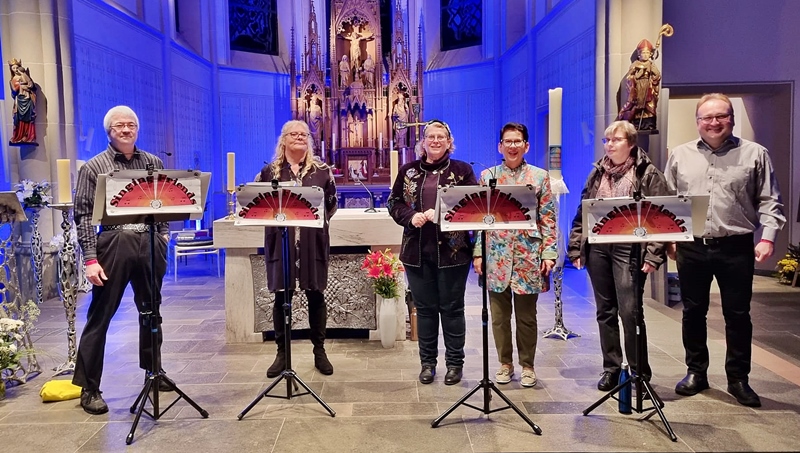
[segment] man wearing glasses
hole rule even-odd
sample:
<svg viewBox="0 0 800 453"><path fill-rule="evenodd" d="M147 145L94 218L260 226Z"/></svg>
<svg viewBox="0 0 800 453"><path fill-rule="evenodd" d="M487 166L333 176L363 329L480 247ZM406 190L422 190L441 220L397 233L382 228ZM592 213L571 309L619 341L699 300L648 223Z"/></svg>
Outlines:
<svg viewBox="0 0 800 453"><path fill-rule="evenodd" d="M682 334L688 373L677 385L675 390L678 395L690 396L708 388L707 370L709 365L706 316L708 311L712 278L716 278L720 291L722 308L725 324L727 349L725 368L728 384L727 389L741 405L760 408L760 399L748 383L751 361L752 322L749 314L755 261L762 262L774 253L774 239L785 222L780 194L768 152L759 144L733 136L734 114L730 99L722 93L705 94L697 103L696 120L700 139L676 147L669 156L665 173L668 184L680 195L709 195L710 199L704 228L696 224L694 242L672 244L667 251L671 258L676 258L683 304ZM760 241L754 246L754 232L762 227Z"/></svg>
<svg viewBox="0 0 800 453"><path fill-rule="evenodd" d="M91 224L98 175L117 170L144 170L151 166L154 170L163 169L162 159L135 147L140 123L137 116L128 106L116 106L109 110L103 120L109 143L108 147L81 167L77 178L74 213L78 239L84 255L87 279L93 284L92 297L77 354L76 367L72 382L82 388L80 404L88 414L101 414L109 410L99 390L103 367L106 337L110 322L119 307L126 288L130 282L134 292L134 301L139 312L143 311L145 302L160 298L160 290L166 270L168 227L165 223L157 223L155 270L157 294L151 294L149 224L101 225L99 235ZM139 366L146 370L150 363L152 346L149 325L139 320ZM159 391L174 390L167 381L159 379ZM160 346L162 337L159 324L158 341Z"/></svg>

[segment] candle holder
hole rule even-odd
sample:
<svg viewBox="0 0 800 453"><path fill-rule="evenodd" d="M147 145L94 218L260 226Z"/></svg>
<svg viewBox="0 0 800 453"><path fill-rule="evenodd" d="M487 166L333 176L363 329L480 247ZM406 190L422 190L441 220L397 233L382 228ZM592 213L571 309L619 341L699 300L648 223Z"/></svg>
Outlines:
<svg viewBox="0 0 800 453"><path fill-rule="evenodd" d="M224 218L227 220L234 220L235 218L234 207L235 209L235 189L227 189L228 215Z"/></svg>
<svg viewBox="0 0 800 453"><path fill-rule="evenodd" d="M43 208L39 206L25 208L31 224L32 231L30 243L31 251L31 262L33 269L33 275L36 288L36 304L41 305L43 298L43 284L42 280L43 274L43 246L41 233L39 228L40 212Z"/></svg>
<svg viewBox="0 0 800 453"><path fill-rule="evenodd" d="M73 203L50 204L53 209L60 210L62 215L61 227L63 232L64 243L58 255L58 286L66 314L67 326L68 352L67 361L53 368L54 376L74 373L76 358L76 314L78 279L75 244L72 240L72 217Z"/></svg>
<svg viewBox="0 0 800 453"><path fill-rule="evenodd" d="M565 184L561 178L560 184L555 184L552 189L555 196L557 226L558 250L559 256L552 271L552 277L555 300L555 326L544 333L543 338L560 338L565 341L572 337L580 337L580 335L572 331L565 326L563 320L563 308L562 293L565 255L564 236L561 226L561 207L564 196L568 191Z"/></svg>

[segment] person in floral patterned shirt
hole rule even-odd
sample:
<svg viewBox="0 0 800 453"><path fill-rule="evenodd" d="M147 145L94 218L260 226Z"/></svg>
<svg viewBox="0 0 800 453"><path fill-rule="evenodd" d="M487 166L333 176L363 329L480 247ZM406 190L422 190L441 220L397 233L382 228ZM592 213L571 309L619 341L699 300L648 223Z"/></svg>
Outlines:
<svg viewBox="0 0 800 453"><path fill-rule="evenodd" d="M532 185L537 191L536 221L537 229L527 230L495 230L486 232L487 250L486 266L493 335L501 365L494 378L499 385L509 383L514 375L511 320L512 304L516 319L516 343L521 367L520 384L526 387L533 387L537 381L534 369L534 359L538 336L537 325L537 304L538 294L545 291L545 280L554 266L557 255L556 219L555 204L547 171L526 163L524 156L529 150L527 126L519 123L509 123L502 127L498 149L505 159L502 164L483 171L481 175L481 183L488 184L490 178L496 179L498 185ZM480 236L473 253L473 266L477 274L481 276L482 256Z"/></svg>

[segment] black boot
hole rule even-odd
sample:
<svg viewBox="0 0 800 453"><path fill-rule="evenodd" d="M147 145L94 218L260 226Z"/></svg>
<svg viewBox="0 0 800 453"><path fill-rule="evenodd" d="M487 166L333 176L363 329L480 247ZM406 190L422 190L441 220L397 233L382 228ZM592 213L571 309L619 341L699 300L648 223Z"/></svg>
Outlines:
<svg viewBox="0 0 800 453"><path fill-rule="evenodd" d="M285 370L286 366L285 341L284 326L285 321L283 315L284 311L282 298L277 297L276 293L276 300L273 306L273 324L275 335L275 339L277 346L277 353L274 361L268 369L266 374L268 378L274 378L280 375Z"/></svg>
<svg viewBox="0 0 800 453"><path fill-rule="evenodd" d="M329 375L333 374L333 367L328 358L324 348L324 343L326 334L327 310L322 292L316 291L307 291L310 333L310 339L314 347L313 350L315 367L324 375Z"/></svg>

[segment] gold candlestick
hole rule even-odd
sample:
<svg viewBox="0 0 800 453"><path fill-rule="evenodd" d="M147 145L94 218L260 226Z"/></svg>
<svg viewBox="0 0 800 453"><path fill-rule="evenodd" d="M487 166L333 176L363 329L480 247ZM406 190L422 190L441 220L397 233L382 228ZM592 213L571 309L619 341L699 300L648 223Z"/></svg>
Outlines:
<svg viewBox="0 0 800 453"><path fill-rule="evenodd" d="M235 218L234 210L235 206L235 200L234 196L235 190L230 189L227 190L228 208L228 215L224 218L227 220L234 220Z"/></svg>

